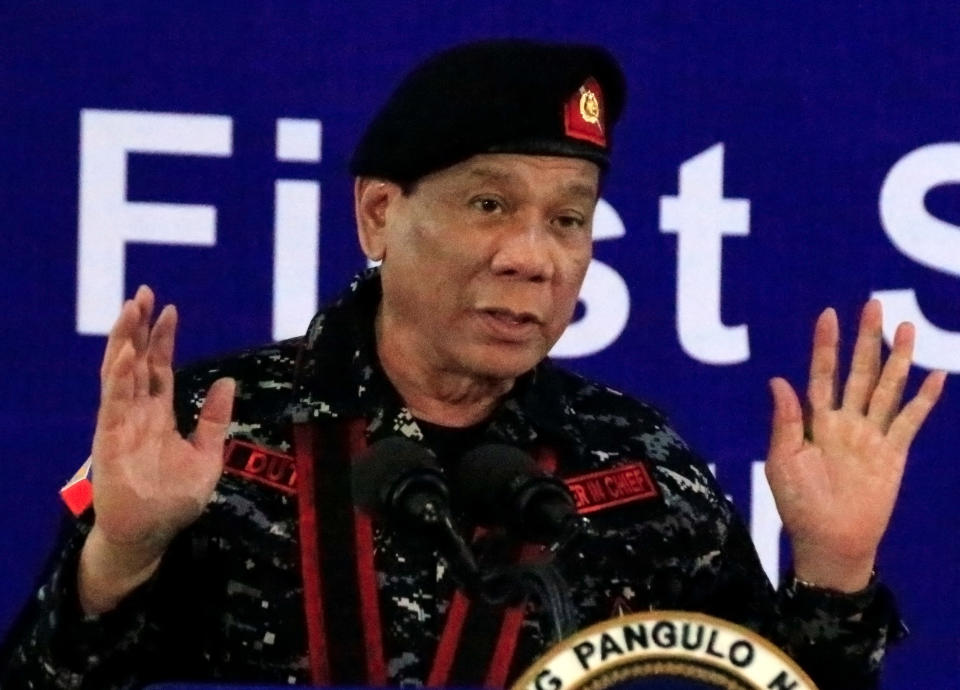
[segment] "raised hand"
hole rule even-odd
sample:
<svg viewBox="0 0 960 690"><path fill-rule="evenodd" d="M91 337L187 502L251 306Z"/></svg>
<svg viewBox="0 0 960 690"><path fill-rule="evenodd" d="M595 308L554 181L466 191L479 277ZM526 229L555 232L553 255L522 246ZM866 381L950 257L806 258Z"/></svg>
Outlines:
<svg viewBox="0 0 960 690"><path fill-rule="evenodd" d="M101 399L91 453L95 522L82 551L78 579L80 602L87 614L101 612L114 607L128 592L151 576L174 535L200 515L222 471L222 446L230 419L235 385L232 379L221 379L211 384L194 433L187 440L177 432L173 408L173 379L172 362L177 316L174 306L166 305L151 328L155 297L149 287L141 286L132 300L127 300L108 338L101 370Z"/></svg>
<svg viewBox="0 0 960 690"><path fill-rule="evenodd" d="M850 592L866 587L873 569L879 542L887 527L898 492L910 444L941 393L946 373L933 371L925 379L915 397L901 407L901 400L911 362L915 334L912 324L902 322L897 329L889 358L882 364L882 315L880 302L871 299L863 308L849 376L838 400L838 325L835 310L827 309L819 317L815 327L807 396L810 408L804 414L795 391L785 379L773 378L770 383L774 404L772 431L766 472L781 517L792 542L796 577L827 588Z"/></svg>

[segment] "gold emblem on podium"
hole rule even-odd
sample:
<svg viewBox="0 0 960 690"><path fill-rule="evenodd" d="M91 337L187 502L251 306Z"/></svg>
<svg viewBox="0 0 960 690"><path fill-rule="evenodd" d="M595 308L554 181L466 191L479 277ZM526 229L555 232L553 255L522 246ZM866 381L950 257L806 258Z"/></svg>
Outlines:
<svg viewBox="0 0 960 690"><path fill-rule="evenodd" d="M652 611L624 616L596 624L564 640L548 651L516 681L511 690L611 690L617 688L651 689L668 688L715 688L727 690L816 690L816 686L798 665L772 643L747 628L703 614L678 611Z"/></svg>

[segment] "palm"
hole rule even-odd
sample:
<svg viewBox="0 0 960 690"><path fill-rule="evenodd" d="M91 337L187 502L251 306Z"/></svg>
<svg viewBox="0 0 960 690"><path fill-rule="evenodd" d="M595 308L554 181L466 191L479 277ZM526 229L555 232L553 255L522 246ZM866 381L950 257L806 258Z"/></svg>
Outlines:
<svg viewBox="0 0 960 690"><path fill-rule="evenodd" d="M775 406L767 473L783 523L792 540L797 575L841 589L863 584L873 566L877 547L890 519L911 441L942 390L943 372L930 373L915 398L901 408L900 401L910 364L914 336L912 326L904 323L898 328L890 357L884 365L881 361L881 315L879 302L870 301L864 309L850 373L839 400L836 381L838 328L834 311L826 310L817 322L808 391L809 412L804 417L797 396L785 379L771 380Z"/></svg>
<svg viewBox="0 0 960 690"><path fill-rule="evenodd" d="M903 463L893 453L882 434L864 420L839 410L815 415L812 426L814 438L825 440L821 443L806 442L789 457L770 456L769 461L783 473L789 473L789 489L781 489L778 494L781 516L790 533L803 535L836 551L862 555L869 554L879 541L889 518L898 489L899 476L885 469ZM861 456L870 457L872 462L860 463Z"/></svg>
<svg viewBox="0 0 960 690"><path fill-rule="evenodd" d="M165 541L169 534L192 521L199 513L219 475L221 466L219 455L201 452L170 426L171 412L156 398L135 403L128 409L122 422L110 429L98 430L94 438L93 455L98 461L95 476L95 508L98 524L113 541L120 543L136 543L153 535Z"/></svg>
<svg viewBox="0 0 960 690"><path fill-rule="evenodd" d="M149 322L154 300L148 289L141 288L134 300L126 304L109 338L102 371L103 392L92 451L96 527L111 544L152 547L161 551L176 532L199 516L222 470L222 441L230 415L233 383L228 380L217 381L210 389L195 434L187 440L176 430L173 411L173 377L171 364L177 313L170 306L164 309L151 330Z"/></svg>

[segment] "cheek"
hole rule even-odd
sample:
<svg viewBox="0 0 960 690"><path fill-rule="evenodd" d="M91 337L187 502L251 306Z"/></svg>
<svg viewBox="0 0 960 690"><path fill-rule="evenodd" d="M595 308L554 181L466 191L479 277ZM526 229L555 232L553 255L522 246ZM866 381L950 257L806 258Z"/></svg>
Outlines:
<svg viewBox="0 0 960 690"><path fill-rule="evenodd" d="M429 279L427 272L451 274L460 274L483 262L485 251L478 233L472 232L455 218L444 217L440 219L429 219L413 224L398 238L399 250L407 255L408 259L417 263L420 270L424 272L424 278Z"/></svg>
<svg viewBox="0 0 960 690"><path fill-rule="evenodd" d="M416 314L416 320L422 324L449 327L462 313L464 304L472 303L471 292L474 283L473 278L483 264L466 246L448 233L436 233L427 228L416 228L407 235L408 244L392 257L399 260L385 262L385 269L388 264L394 280L399 283L409 311Z"/></svg>
<svg viewBox="0 0 960 690"><path fill-rule="evenodd" d="M556 317L562 323L559 327L561 331L568 323L572 319L586 272L591 259L591 253L589 249L567 259L559 275L559 279L556 288L555 295Z"/></svg>
<svg viewBox="0 0 960 690"><path fill-rule="evenodd" d="M586 245L567 255L566 260L561 263L561 268L559 272L560 284L559 290L567 300L575 302L583 282L592 257L592 243L587 243Z"/></svg>
<svg viewBox="0 0 960 690"><path fill-rule="evenodd" d="M447 302L461 304L476 302L479 293L483 293L489 280L490 250L477 235L470 236L466 233L448 233L443 240L435 245L431 260L424 268L424 291L434 291L432 296L437 297L436 291L442 291L448 295Z"/></svg>

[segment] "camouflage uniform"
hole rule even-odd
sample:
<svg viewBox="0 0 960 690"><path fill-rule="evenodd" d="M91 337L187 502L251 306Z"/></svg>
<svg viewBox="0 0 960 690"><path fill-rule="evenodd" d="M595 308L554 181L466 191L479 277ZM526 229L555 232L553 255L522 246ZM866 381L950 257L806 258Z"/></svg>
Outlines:
<svg viewBox="0 0 960 690"><path fill-rule="evenodd" d="M662 498L601 511L591 516L599 534L559 557L557 565L571 588L581 627L613 616L617 610L680 609L704 612L747 625L774 640L805 666L822 688L872 687L889 635L900 630L888 592L878 584L857 595L833 595L791 582L774 593L761 568L746 529L708 471L658 413L649 406L543 362L518 383L482 432L485 439L527 448L546 443L556 450L560 476L584 474L638 458L645 459ZM157 575L107 615L84 618L78 610L74 588L77 556L88 522L73 526L49 576L9 641L3 688L127 688L164 678L303 683L309 682L295 497L236 475L224 474L203 516L174 541ZM286 452L292 447L291 423L363 417L370 440L398 434L422 441L421 430L379 368L373 344L372 317L381 294L376 272L356 280L343 300L315 317L306 336L180 371L177 386L177 417L182 430L193 427L207 385L218 376L234 376L240 384L230 436ZM409 530L375 522L374 538L388 682L416 686L425 682L456 584L443 558ZM543 614L532 605L522 626L511 677L515 677L547 644ZM301 374L293 378L299 351Z"/></svg>

